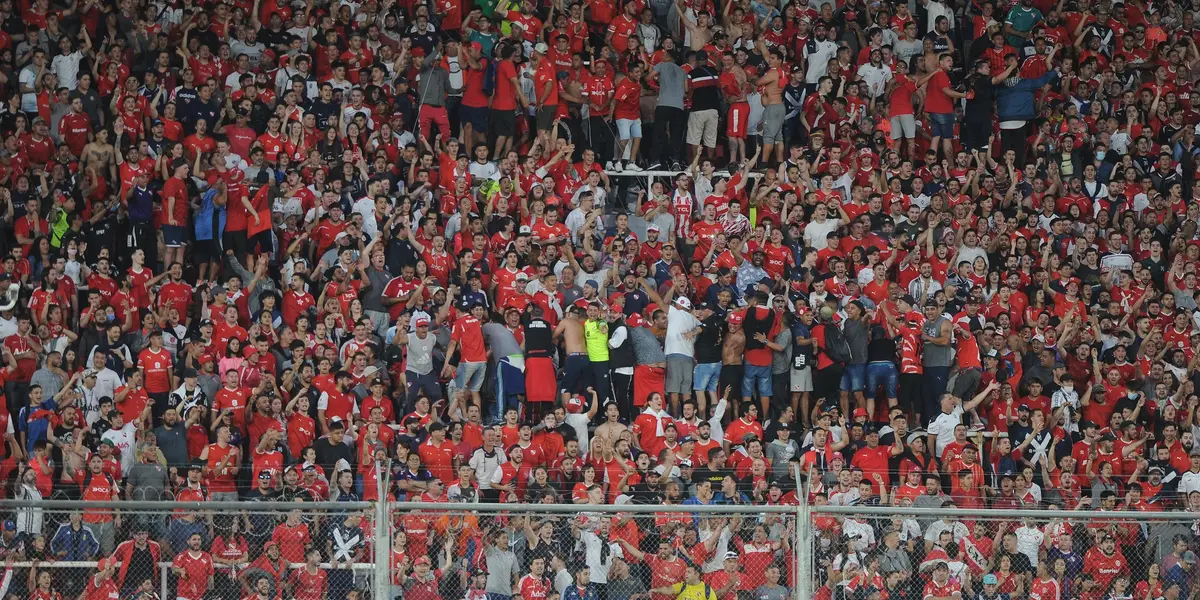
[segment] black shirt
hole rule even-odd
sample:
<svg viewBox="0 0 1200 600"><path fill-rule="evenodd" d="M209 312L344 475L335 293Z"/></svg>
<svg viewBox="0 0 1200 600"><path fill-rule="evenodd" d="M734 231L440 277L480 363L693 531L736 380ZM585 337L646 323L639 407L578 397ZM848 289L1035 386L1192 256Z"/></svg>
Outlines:
<svg viewBox="0 0 1200 600"><path fill-rule="evenodd" d="M339 460L345 460L352 468L355 463L353 451L350 446L344 444L335 444L327 437L322 437L314 442L313 446L317 456L317 463L323 468L326 473L335 473L334 467Z"/></svg>
<svg viewBox="0 0 1200 600"><path fill-rule="evenodd" d="M553 331L548 322L541 318L532 318L524 325L526 357L550 357L555 347L552 339Z"/></svg>
<svg viewBox="0 0 1200 600"><path fill-rule="evenodd" d="M692 112L707 110L719 110L720 102L718 79L716 72L706 65L700 65L689 74L692 97Z"/></svg>

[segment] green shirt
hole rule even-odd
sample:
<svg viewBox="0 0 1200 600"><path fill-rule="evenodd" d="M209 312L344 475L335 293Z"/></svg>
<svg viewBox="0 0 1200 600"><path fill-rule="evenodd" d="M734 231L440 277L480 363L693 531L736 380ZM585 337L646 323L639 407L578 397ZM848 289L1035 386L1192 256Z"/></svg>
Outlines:
<svg viewBox="0 0 1200 600"><path fill-rule="evenodd" d="M584 322L584 328L585 344L589 360L592 362L603 362L609 360L608 332L608 323L604 321L595 321L589 320Z"/></svg>

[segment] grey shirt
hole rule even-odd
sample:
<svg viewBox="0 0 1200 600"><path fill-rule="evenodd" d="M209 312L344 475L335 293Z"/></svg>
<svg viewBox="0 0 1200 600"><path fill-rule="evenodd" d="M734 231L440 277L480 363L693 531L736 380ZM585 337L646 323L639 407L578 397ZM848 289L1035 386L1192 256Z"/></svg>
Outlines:
<svg viewBox="0 0 1200 600"><path fill-rule="evenodd" d="M764 584L759 586L754 592L753 600L786 600L789 596L789 591L787 587L781 585L769 586Z"/></svg>
<svg viewBox="0 0 1200 600"><path fill-rule="evenodd" d="M680 66L670 61L664 61L654 66L654 71L658 74L659 92L657 106L662 107L669 107L683 109L684 103L685 82L688 76Z"/></svg>
<svg viewBox="0 0 1200 600"><path fill-rule="evenodd" d="M639 594L647 591L640 579L636 577L626 577L622 579L610 579L606 588L608 600L627 600L635 594Z"/></svg>
<svg viewBox="0 0 1200 600"><path fill-rule="evenodd" d="M371 286L371 292L363 295L363 306L364 310L384 313L388 312L388 308L382 305L382 292L393 277L385 270L377 270L372 266L364 269Z"/></svg>
<svg viewBox="0 0 1200 600"><path fill-rule="evenodd" d="M486 323L480 328L486 345L492 352L492 357L497 358L522 354L522 349L513 332L503 325L499 323Z"/></svg>
<svg viewBox="0 0 1200 600"><path fill-rule="evenodd" d="M34 372L31 377L30 384L40 386L43 392L43 398L52 398L60 392L65 383L62 378L45 368L41 368Z"/></svg>
<svg viewBox="0 0 1200 600"><path fill-rule="evenodd" d="M501 550L493 546L488 546L485 552L487 579L485 591L490 594L499 594L507 596L511 596L513 592L513 575L520 575L517 557L513 551L507 549Z"/></svg>
<svg viewBox="0 0 1200 600"><path fill-rule="evenodd" d="M153 430L156 439L156 443L169 465L181 469L187 466L189 462L189 458L187 446L187 431L184 423L181 419L175 426L169 427L164 424Z"/></svg>
<svg viewBox="0 0 1200 600"><path fill-rule="evenodd" d="M629 328L629 334L637 364L641 365L661 363L666 363L666 355L662 344L650 329L642 327Z"/></svg>
<svg viewBox="0 0 1200 600"><path fill-rule="evenodd" d="M843 334L849 346L852 357L849 364L865 364L867 361L867 350L869 339L867 324L860 320L847 320L843 322Z"/></svg>
<svg viewBox="0 0 1200 600"><path fill-rule="evenodd" d="M433 368L433 349L436 344L436 337L431 333L427 333L425 338L421 339L416 333L407 333L408 339L408 358L406 370L419 375L425 375L431 372Z"/></svg>
<svg viewBox="0 0 1200 600"><path fill-rule="evenodd" d="M168 483L168 469L157 463L137 463L131 468L127 478L127 485L131 487L134 500L144 500L155 501L162 500Z"/></svg>
<svg viewBox="0 0 1200 600"><path fill-rule="evenodd" d="M777 351L773 353L772 366L772 375L780 375L789 373L792 367L792 352L793 348L791 331L785 328L781 330L774 340L774 343L783 347L784 351Z"/></svg>

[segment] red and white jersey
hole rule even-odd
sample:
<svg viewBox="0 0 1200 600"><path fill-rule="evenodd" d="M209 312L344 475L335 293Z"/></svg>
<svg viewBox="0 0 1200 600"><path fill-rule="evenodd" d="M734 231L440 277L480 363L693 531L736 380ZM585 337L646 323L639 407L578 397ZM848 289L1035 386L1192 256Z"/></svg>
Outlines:
<svg viewBox="0 0 1200 600"><path fill-rule="evenodd" d="M948 597L961 597L961 585L949 579L944 585L940 585L931 579L925 586L922 596L924 599Z"/></svg>
<svg viewBox="0 0 1200 600"><path fill-rule="evenodd" d="M1035 579L1030 586L1029 595L1030 600L1059 600L1060 596L1060 589L1058 581L1051 579L1045 580Z"/></svg>
<svg viewBox="0 0 1200 600"><path fill-rule="evenodd" d="M521 578L518 584L518 589L522 597L527 600L545 600L551 590L550 581L546 577L536 578L531 573Z"/></svg>
<svg viewBox="0 0 1200 600"><path fill-rule="evenodd" d="M675 189L672 194L670 206L671 213L675 219L675 232L677 238L685 239L691 236L692 225L692 219L695 208L695 202L694 198L690 192Z"/></svg>

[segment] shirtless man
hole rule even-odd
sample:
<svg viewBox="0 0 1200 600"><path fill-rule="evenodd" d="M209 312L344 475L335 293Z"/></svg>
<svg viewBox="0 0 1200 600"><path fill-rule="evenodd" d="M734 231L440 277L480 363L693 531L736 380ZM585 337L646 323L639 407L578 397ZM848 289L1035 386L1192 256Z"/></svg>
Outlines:
<svg viewBox="0 0 1200 600"><path fill-rule="evenodd" d="M584 329L583 322L586 318L586 309L576 306L572 306L557 327L553 336L555 341L563 340L566 352L566 356L563 362L565 371L562 382L562 390L574 394L582 393L586 387L585 374L590 373L590 363L588 359L584 337Z"/></svg>
<svg viewBox="0 0 1200 600"><path fill-rule="evenodd" d="M743 364L746 339L742 324L744 317L744 313L736 312L730 314L728 318L728 331L722 347L722 367L719 387L723 389L732 386L740 385L744 374L744 368ZM735 407L735 414L740 414L739 407Z"/></svg>
<svg viewBox="0 0 1200 600"><path fill-rule="evenodd" d="M745 70L738 65L731 54L727 54L722 57L722 71L719 77L719 85L729 106L727 129L727 135L730 154L730 164L739 164L747 158L746 147L747 126L749 121L750 105L747 99L747 92L752 91L749 87Z"/></svg>
<svg viewBox="0 0 1200 600"><path fill-rule="evenodd" d="M676 0L675 4L679 14L684 15L681 20L688 33L687 40L689 48L693 51L700 51L711 42L713 36L711 28L711 18L707 11L702 11L694 14L697 22L692 22L687 13L690 9L686 9L682 0Z"/></svg>
<svg viewBox="0 0 1200 600"><path fill-rule="evenodd" d="M612 447L615 443L621 433L630 429L620 421L620 413L619 406L614 402L610 402L605 408L605 415L606 421L596 428L594 435L597 442L603 446Z"/></svg>
<svg viewBox="0 0 1200 600"><path fill-rule="evenodd" d="M768 54L764 43L760 40L760 51L768 56L769 69L757 81L757 85L763 89L762 102L764 109L762 120L762 153L764 164L770 159L772 147L775 151L776 163L783 163L786 142L783 138L782 129L786 114L782 93L788 79L782 70L783 55L777 48L771 48Z"/></svg>
<svg viewBox="0 0 1200 600"><path fill-rule="evenodd" d="M114 146L108 142L109 134L108 129L99 129L95 131L93 141L85 145L81 154L81 168L85 169L94 167L97 173L108 177L110 181L117 180L117 175Z"/></svg>

